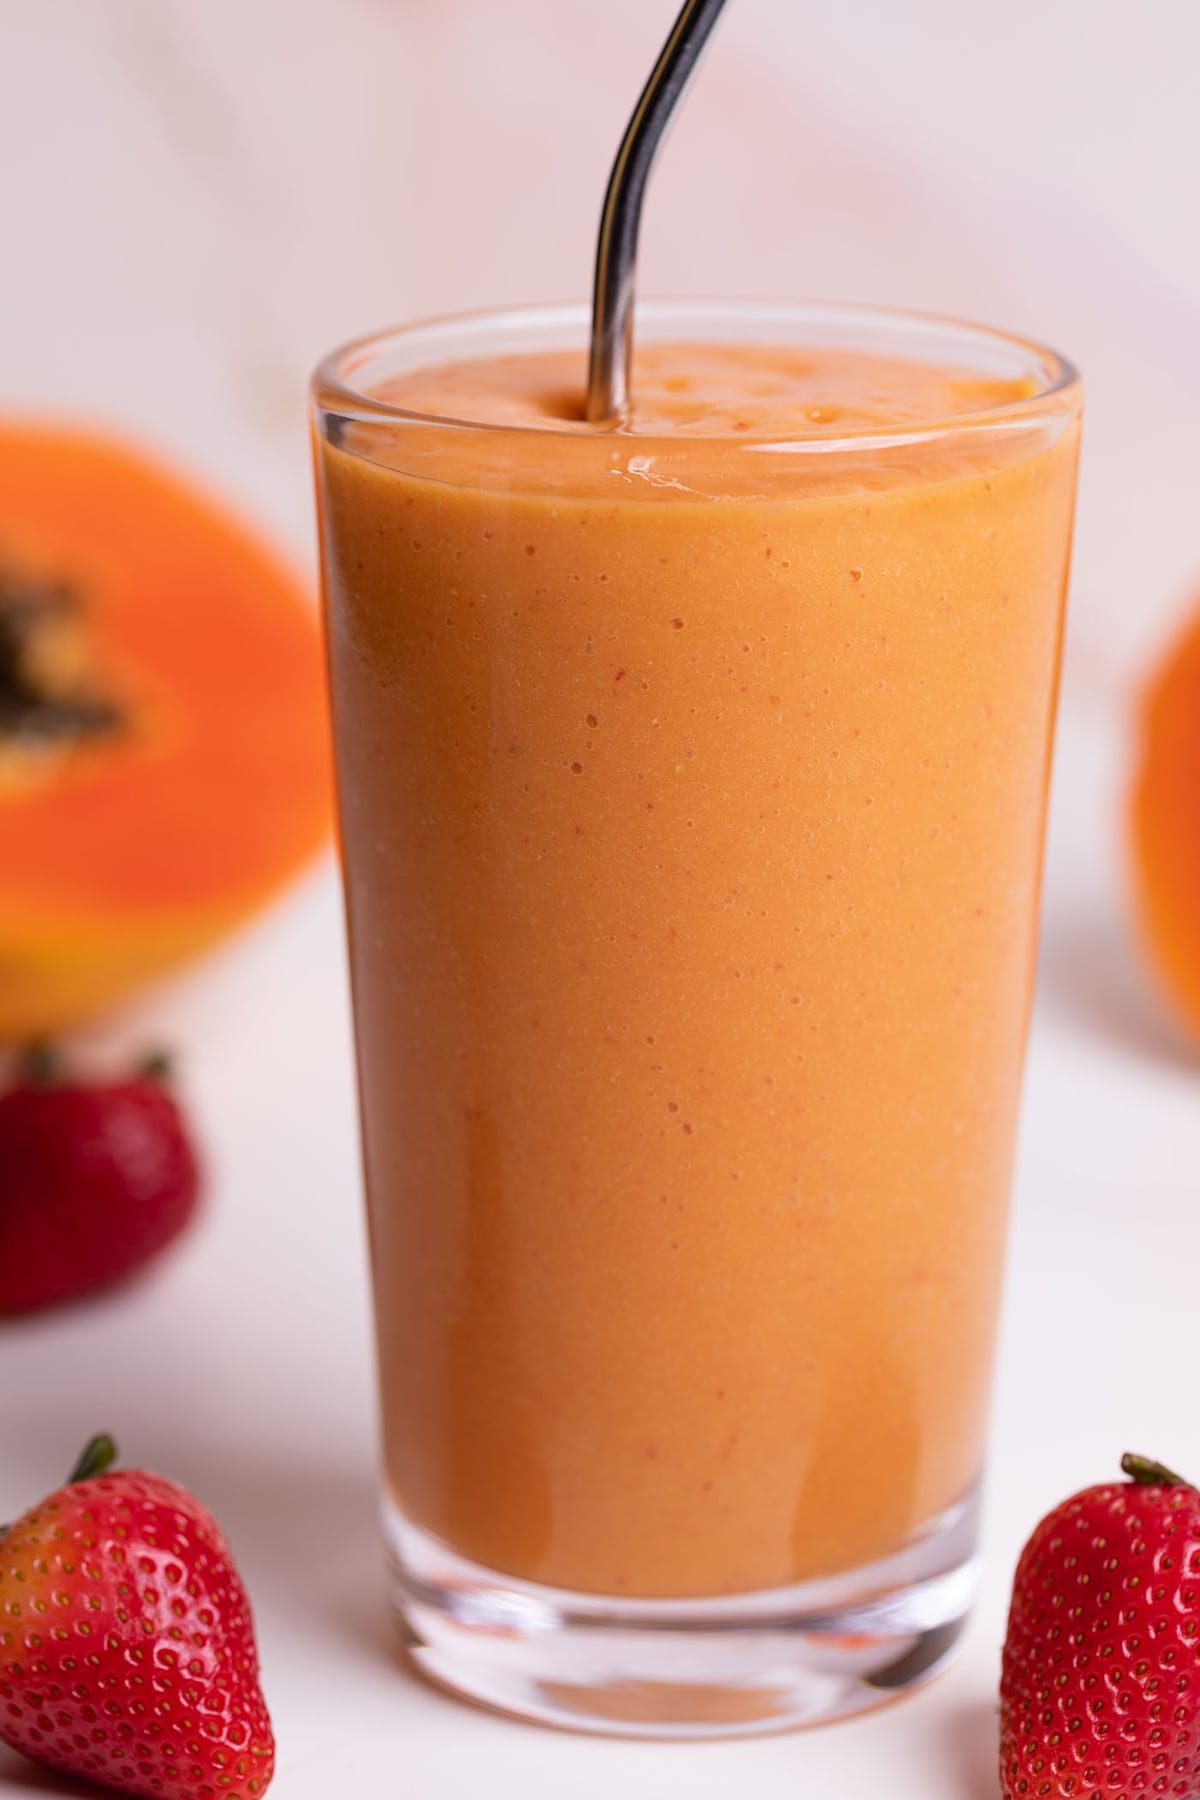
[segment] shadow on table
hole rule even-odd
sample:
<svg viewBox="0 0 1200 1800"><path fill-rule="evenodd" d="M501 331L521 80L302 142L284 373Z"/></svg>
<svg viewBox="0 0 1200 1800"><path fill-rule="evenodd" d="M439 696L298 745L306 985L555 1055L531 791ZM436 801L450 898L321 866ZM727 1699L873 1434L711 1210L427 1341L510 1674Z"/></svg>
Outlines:
<svg viewBox="0 0 1200 1800"><path fill-rule="evenodd" d="M1111 917L1095 914L1069 919L1048 920L1043 933L1039 971L1039 991L1045 1003L1083 1029L1131 1053L1178 1071L1195 1070L1195 1057L1158 1002L1133 939L1134 925L1114 913Z"/></svg>
<svg viewBox="0 0 1200 1800"><path fill-rule="evenodd" d="M998 1764L998 1720L996 1705L990 1701L976 1700L957 1707L939 1720L939 1738L944 1745L945 1764L951 1779L952 1790L964 1800L997 1800L999 1789Z"/></svg>
<svg viewBox="0 0 1200 1800"><path fill-rule="evenodd" d="M374 1660L396 1661L400 1653L388 1610L387 1577L373 1470L298 1462L231 1460L208 1469L204 1494L231 1545L253 1604L265 1661L271 1638L285 1633L300 1640L330 1637Z"/></svg>

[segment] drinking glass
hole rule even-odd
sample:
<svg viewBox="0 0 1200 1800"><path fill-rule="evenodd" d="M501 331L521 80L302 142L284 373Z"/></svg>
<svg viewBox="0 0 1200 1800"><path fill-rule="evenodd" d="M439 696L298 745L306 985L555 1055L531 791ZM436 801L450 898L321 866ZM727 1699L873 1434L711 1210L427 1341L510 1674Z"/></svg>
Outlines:
<svg viewBox="0 0 1200 1800"><path fill-rule="evenodd" d="M727 302L641 306L637 345L768 346L804 359L844 350L925 363L954 383L959 411L864 423L818 407L782 437L727 417L657 434L585 427L567 392L514 423L406 407L402 383L415 369L552 352L586 353L586 308L536 308L401 328L334 352L315 376L316 468L381 1396L385 1518L399 1612L414 1659L443 1684L507 1711L592 1730L700 1736L762 1731L863 1708L927 1677L952 1649L975 1585L976 1512L1027 1019L1082 396L1071 366L1038 344L966 324L867 308Z"/></svg>

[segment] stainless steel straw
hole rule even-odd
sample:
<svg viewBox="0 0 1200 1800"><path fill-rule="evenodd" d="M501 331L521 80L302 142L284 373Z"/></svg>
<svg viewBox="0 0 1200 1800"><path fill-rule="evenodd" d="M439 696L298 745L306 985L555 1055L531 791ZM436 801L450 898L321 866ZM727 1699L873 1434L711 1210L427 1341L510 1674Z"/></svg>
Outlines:
<svg viewBox="0 0 1200 1800"><path fill-rule="evenodd" d="M634 285L639 227L647 180L662 138L697 64L726 0L686 0L632 114L612 168L601 216L595 267L587 408L589 422L618 420L627 406L631 370Z"/></svg>

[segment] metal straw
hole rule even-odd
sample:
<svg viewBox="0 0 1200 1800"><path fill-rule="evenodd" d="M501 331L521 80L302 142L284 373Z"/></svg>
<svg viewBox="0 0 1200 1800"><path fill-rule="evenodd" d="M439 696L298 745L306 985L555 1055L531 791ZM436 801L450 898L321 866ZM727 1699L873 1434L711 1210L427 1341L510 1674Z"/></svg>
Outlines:
<svg viewBox="0 0 1200 1800"><path fill-rule="evenodd" d="M626 409L630 382L635 267L640 219L649 173L664 134L691 77L726 0L686 0L632 114L612 168L601 216L595 267L587 407L588 421L602 422L619 418Z"/></svg>

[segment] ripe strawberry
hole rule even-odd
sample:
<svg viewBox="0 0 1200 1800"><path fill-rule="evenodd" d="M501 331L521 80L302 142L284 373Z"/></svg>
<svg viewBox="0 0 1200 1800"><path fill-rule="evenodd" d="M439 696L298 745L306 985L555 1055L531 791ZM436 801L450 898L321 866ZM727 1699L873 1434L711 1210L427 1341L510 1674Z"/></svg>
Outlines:
<svg viewBox="0 0 1200 1800"><path fill-rule="evenodd" d="M195 1208L199 1182L197 1162L177 1104L164 1085L162 1063L153 1061L131 1079L95 1085L59 1081L44 1057L32 1061L19 1085L0 1095L0 1314L28 1311L73 1299L117 1281L153 1257L183 1228Z"/></svg>
<svg viewBox="0 0 1200 1800"><path fill-rule="evenodd" d="M258 1681L257 1657L248 1602L220 1531L207 1511L180 1486L146 1471L103 1472L116 1454L110 1439L96 1438L89 1446L68 1483L24 1516L0 1538L0 1738L39 1763L151 1800L256 1800L267 1790L274 1767L274 1739Z"/></svg>
<svg viewBox="0 0 1200 1800"><path fill-rule="evenodd" d="M1157 1463L1126 1454L1121 1467L1133 1479L1090 1488L1065 1501L1038 1525L1022 1553L1015 1576L1001 1680L1000 1776L1004 1800L1127 1800L1152 1795L1193 1796L1200 1792L1200 1493Z"/></svg>

